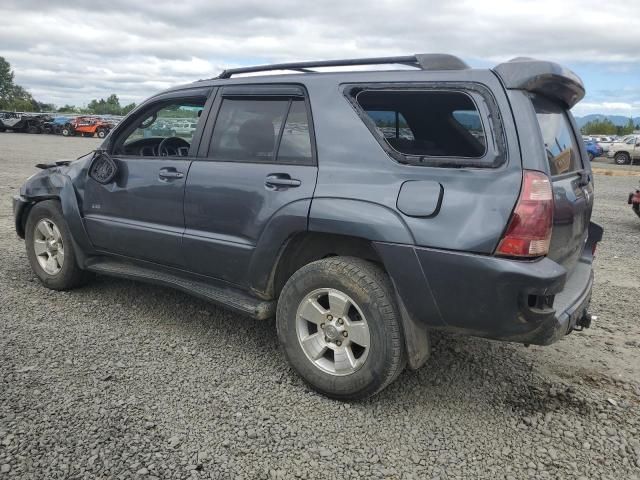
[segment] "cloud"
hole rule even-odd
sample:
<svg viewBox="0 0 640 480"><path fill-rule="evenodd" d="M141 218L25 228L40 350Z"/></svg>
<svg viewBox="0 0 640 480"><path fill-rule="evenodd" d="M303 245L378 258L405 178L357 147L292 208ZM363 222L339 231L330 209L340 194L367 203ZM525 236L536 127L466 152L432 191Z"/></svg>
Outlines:
<svg viewBox="0 0 640 480"><path fill-rule="evenodd" d="M640 63L640 3L624 1L567 0L473 1L428 2L423 0L382 0L375 2L349 2L342 0L307 2L288 0L144 1L81 2L37 0L5 0L0 7L0 52L14 67L17 79L40 99L57 103L86 103L92 98L116 92L125 101L138 101L160 89L176 84L214 76L227 66L282 61L404 54L418 52L444 52L456 54L477 65L489 65L517 56L534 56L577 65L596 64L614 75Z"/></svg>

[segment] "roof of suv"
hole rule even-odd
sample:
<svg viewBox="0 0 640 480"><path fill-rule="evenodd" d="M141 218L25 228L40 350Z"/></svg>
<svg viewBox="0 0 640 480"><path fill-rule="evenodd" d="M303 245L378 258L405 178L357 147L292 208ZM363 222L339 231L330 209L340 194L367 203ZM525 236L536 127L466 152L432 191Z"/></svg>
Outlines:
<svg viewBox="0 0 640 480"><path fill-rule="evenodd" d="M319 71L315 69L330 67L349 67L391 65L401 65L415 68L419 71L437 72L474 70L459 58L453 55L428 53L403 56L297 62L243 67L225 70L217 77L169 89L171 91L192 87L206 85L227 84L233 81L235 75L257 73L293 72L299 75L287 75L287 80L299 81L310 75L332 76L358 73L395 74L408 74L409 69L396 70L340 71ZM568 108L572 107L584 97L585 91L582 81L574 72L557 63L522 57L518 57L488 69L498 76L505 87L509 89L520 89L544 94L560 101ZM251 83L274 83L282 81L280 75L251 76ZM247 83L247 77L240 77L243 81L237 83Z"/></svg>

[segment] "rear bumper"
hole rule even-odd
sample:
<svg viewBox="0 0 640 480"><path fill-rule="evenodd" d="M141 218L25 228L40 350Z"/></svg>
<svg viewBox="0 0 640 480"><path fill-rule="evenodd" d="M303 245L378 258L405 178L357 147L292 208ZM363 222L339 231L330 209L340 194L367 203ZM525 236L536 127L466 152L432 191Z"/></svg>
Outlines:
<svg viewBox="0 0 640 480"><path fill-rule="evenodd" d="M547 345L556 341L571 331L589 307L593 282L592 261L592 245L602 237L602 229L592 223L593 232L576 267L569 273L562 266L547 258L534 261L513 260L490 256L471 254L392 244L375 244L408 312L417 321L423 322L429 327L500 340L531 344Z"/></svg>

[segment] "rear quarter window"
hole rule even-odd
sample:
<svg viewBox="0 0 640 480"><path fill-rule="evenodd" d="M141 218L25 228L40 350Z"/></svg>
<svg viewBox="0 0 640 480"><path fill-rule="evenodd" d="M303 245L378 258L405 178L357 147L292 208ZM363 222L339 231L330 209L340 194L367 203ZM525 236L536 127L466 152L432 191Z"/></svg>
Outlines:
<svg viewBox="0 0 640 480"><path fill-rule="evenodd" d="M535 96L532 100L542 137L551 175L559 175L576 171L582 168L578 146L569 121L568 114L561 106L541 96Z"/></svg>
<svg viewBox="0 0 640 480"><path fill-rule="evenodd" d="M502 150L504 138L499 114L492 115L493 123L489 122L489 111L496 107L492 97L479 87L460 87L416 86L372 86L351 86L344 92L362 119L391 157L403 163L431 166L462 167L496 167L504 161ZM499 142L490 140L492 134L498 132Z"/></svg>

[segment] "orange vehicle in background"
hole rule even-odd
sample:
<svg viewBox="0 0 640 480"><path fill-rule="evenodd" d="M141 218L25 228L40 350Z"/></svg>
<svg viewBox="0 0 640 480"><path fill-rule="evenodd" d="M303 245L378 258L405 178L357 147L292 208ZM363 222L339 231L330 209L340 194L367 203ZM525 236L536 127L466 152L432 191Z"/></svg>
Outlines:
<svg viewBox="0 0 640 480"><path fill-rule="evenodd" d="M61 132L63 136L73 136L80 134L83 136L92 136L96 135L100 138L104 138L109 132L114 125L109 122L96 117L84 116L80 116L71 120L63 126Z"/></svg>

